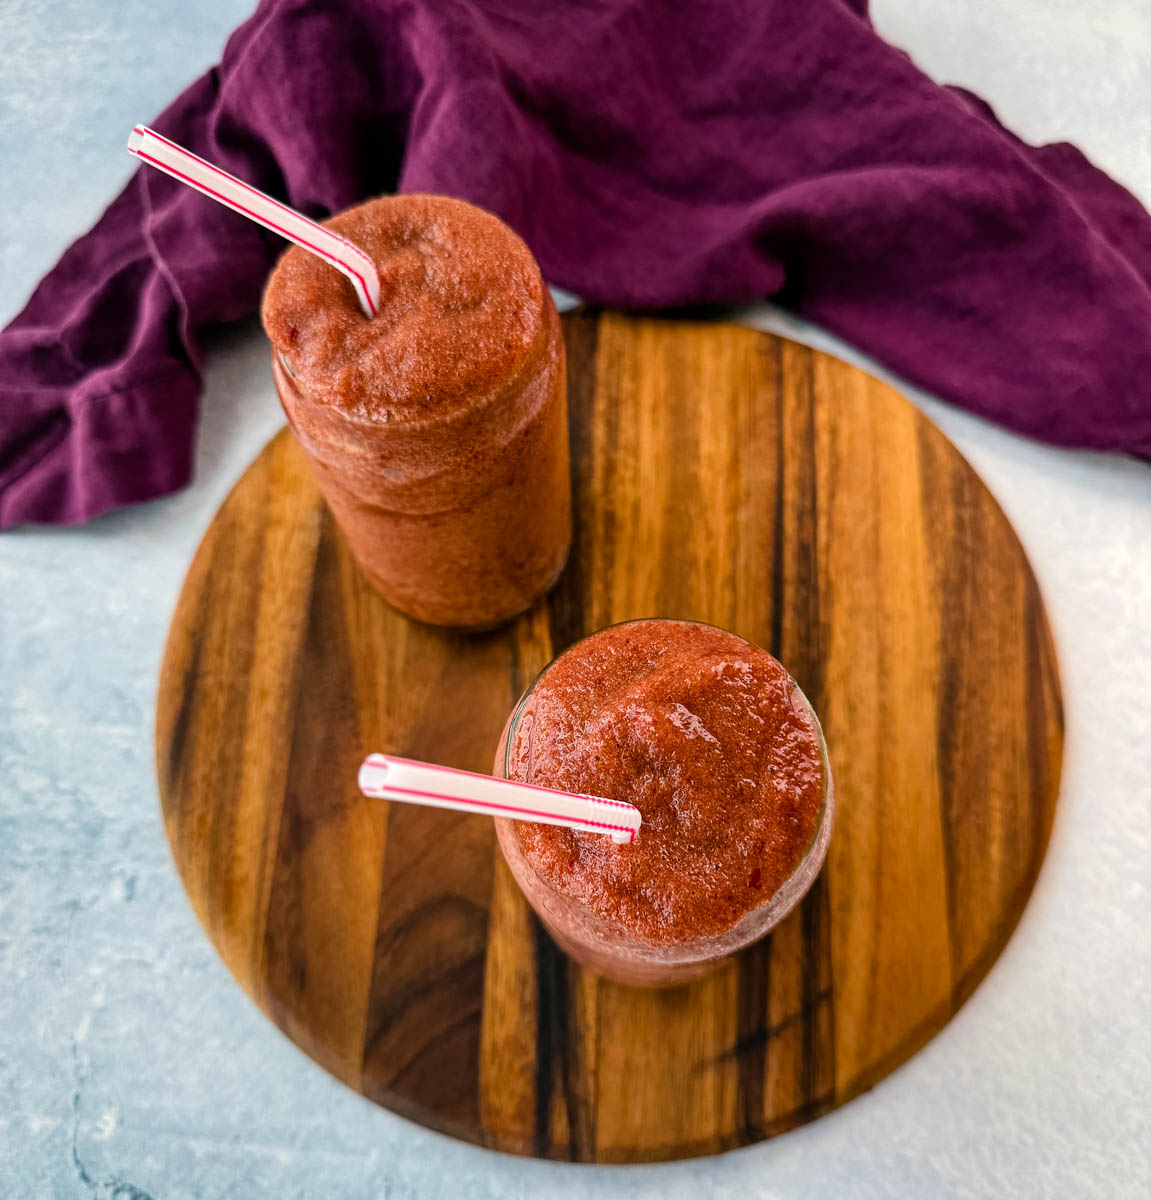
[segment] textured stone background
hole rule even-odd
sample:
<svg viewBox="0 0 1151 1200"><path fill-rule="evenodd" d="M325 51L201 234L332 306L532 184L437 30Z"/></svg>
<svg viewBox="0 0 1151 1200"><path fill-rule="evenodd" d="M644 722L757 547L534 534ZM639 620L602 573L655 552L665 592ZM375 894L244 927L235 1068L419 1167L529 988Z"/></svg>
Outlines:
<svg viewBox="0 0 1151 1200"><path fill-rule="evenodd" d="M971 459L1013 519L1045 589L1061 658L1070 720L1064 794L1046 867L1020 929L988 979L943 1035L875 1091L807 1129L719 1159L643 1169L570 1168L513 1160L454 1143L380 1111L328 1078L275 1030L234 985L195 921L170 862L157 807L151 754L154 687L163 638L183 573L203 529L236 477L281 422L255 324L227 331L212 352L196 484L183 495L73 531L23 531L0 538L0 1197L276 1197L627 1197L638 1200L960 1196L1147 1197L1151 1192L1151 921L1151 468L1036 446L913 395ZM0 0L0 322L15 314L37 279L130 175L126 133L216 58L226 33L247 14L246 0L157 5L139 0ZM1102 14L1087 0L874 0L878 27L937 77L979 90L1019 132L1033 140L1071 139L1151 203L1151 7L1143 0L1109 0ZM760 309L745 318L855 356L819 334Z"/></svg>

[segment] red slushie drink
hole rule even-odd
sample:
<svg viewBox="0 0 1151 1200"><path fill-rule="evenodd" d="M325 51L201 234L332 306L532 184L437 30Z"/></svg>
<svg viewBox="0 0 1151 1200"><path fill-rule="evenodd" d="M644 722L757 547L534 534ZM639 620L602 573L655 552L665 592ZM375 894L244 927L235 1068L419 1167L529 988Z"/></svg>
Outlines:
<svg viewBox="0 0 1151 1200"><path fill-rule="evenodd" d="M555 309L532 254L517 235L493 215L461 201L438 196L408 195L375 199L324 222L373 257L381 280L380 312L373 320L363 316L348 280L316 256L297 247L288 250L272 274L263 300L262 319L272 345L275 382L287 419L312 463L322 492L371 584L395 607L424 622L467 629L491 628L522 612L551 586L565 563L571 536L569 460L563 341Z"/></svg>
<svg viewBox="0 0 1151 1200"><path fill-rule="evenodd" d="M820 871L833 825L833 784L819 722L795 682L772 655L731 633L700 623L648 619L605 628L563 652L532 684L508 721L493 773L537 785L628 801L640 809L644 821L635 842L620 846L599 835L531 822L496 821L500 845L512 873L556 942L575 960L624 984L671 984L702 974L766 933L796 905Z"/></svg>

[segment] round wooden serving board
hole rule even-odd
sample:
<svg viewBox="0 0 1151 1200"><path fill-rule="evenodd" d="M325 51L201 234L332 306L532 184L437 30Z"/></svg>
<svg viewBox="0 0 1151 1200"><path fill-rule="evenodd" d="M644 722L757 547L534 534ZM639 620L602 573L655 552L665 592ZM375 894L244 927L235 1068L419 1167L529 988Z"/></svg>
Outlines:
<svg viewBox="0 0 1151 1200"><path fill-rule="evenodd" d="M502 631L468 638L418 625L393 612L364 582L287 431L272 440L222 506L195 557L173 620L159 687L157 748L160 795L174 856L199 918L239 982L294 1041L334 1074L378 1103L437 1130L502 1150L566 1159L618 1162L687 1157L751 1143L815 1118L877 1083L944 1025L1001 953L1036 879L1053 818L1061 761L1061 703L1056 663L1036 582L1005 516L958 452L904 398L854 367L786 340L733 326L582 312L566 318L577 528L570 564L549 599ZM805 902L771 936L707 979L675 990L641 991L610 984L568 963L542 932L503 865L488 819L363 799L355 784L360 758L375 749L485 772L508 710L535 673L571 641L610 622L655 615L712 621L768 648L786 663L823 718L840 805L827 865Z"/></svg>

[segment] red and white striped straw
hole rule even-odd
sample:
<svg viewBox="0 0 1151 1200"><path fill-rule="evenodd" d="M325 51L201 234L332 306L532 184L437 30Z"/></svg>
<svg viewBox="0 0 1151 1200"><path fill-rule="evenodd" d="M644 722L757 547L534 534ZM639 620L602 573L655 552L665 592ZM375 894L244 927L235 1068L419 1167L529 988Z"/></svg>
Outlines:
<svg viewBox="0 0 1151 1200"><path fill-rule="evenodd" d="M642 822L640 810L626 802L559 791L382 754L370 754L360 767L358 780L361 791L368 796L497 817L504 817L562 826L581 831L609 835L617 844L633 842Z"/></svg>
<svg viewBox="0 0 1151 1200"><path fill-rule="evenodd" d="M379 309L380 281L374 262L367 253L337 234L217 167L145 126L137 125L129 137L128 150L142 160L248 217L317 255L346 275L353 285L364 314L370 318L376 315Z"/></svg>

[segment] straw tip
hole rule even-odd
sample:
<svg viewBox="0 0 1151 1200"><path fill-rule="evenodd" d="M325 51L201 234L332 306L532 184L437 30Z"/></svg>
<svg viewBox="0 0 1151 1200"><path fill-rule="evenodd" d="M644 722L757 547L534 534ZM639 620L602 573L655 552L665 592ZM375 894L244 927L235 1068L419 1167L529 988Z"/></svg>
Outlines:
<svg viewBox="0 0 1151 1200"><path fill-rule="evenodd" d="M136 125L132 130L129 136L127 146L130 152L134 153L138 151L143 143L145 131L140 125Z"/></svg>
<svg viewBox="0 0 1151 1200"><path fill-rule="evenodd" d="M370 754L359 767L358 780L358 785L361 791L377 790L383 786L388 772L388 765L386 757L380 754Z"/></svg>

